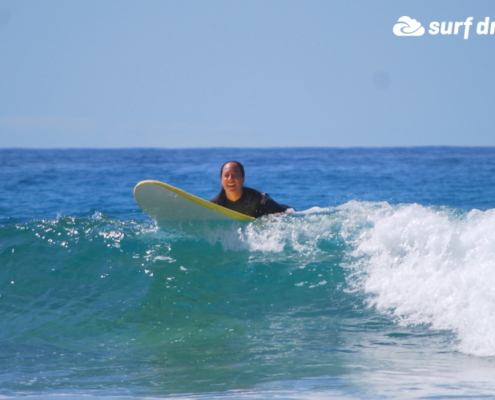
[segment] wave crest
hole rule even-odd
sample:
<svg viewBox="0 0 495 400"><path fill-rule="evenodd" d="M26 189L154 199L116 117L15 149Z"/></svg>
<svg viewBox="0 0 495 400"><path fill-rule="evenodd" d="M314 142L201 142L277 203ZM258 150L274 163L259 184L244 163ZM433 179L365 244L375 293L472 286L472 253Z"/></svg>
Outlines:
<svg viewBox="0 0 495 400"><path fill-rule="evenodd" d="M354 273L354 286L365 292L369 300L369 305L396 318L402 324L414 325L425 324L434 329L453 331L458 337L457 349L465 353L484 356L495 356L495 340L491 334L495 329L495 237L493 229L495 222L495 210L482 211L474 210L469 212L444 208L425 207L416 204L395 206L383 205L378 209L361 202L358 208L370 226L363 229L355 240L355 248L351 254L352 260L348 265ZM355 223L350 218L347 223L355 228Z"/></svg>

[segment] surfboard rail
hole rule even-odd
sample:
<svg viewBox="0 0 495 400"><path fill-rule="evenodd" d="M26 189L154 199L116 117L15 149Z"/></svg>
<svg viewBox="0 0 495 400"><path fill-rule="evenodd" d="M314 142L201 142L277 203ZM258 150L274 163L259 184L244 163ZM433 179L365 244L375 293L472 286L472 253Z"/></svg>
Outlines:
<svg viewBox="0 0 495 400"><path fill-rule="evenodd" d="M163 182L155 180L144 180L136 184L133 192L136 202L144 212L159 222L168 221L191 220L227 220L231 219L243 221L253 221L253 217L234 211L213 203L185 191Z"/></svg>

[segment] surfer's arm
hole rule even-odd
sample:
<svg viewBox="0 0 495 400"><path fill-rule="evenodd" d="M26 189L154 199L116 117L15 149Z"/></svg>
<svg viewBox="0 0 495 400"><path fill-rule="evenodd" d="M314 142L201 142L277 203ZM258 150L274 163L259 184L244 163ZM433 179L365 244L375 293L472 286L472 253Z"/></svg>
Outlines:
<svg viewBox="0 0 495 400"><path fill-rule="evenodd" d="M262 202L261 202L263 209L263 213L264 215L269 214L275 214L282 213L288 210L296 210L286 205L280 204L273 200L268 194L264 193L263 194Z"/></svg>

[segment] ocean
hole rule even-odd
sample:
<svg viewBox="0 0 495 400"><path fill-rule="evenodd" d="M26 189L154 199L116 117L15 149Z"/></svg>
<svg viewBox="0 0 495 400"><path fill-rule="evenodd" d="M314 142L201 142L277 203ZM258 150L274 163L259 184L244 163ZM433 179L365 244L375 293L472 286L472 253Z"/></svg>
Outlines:
<svg viewBox="0 0 495 400"><path fill-rule="evenodd" d="M434 399L495 398L495 148L421 147L413 148L133 149L0 149L0 398L59 399ZM133 187L143 179L161 180L208 200L220 191L219 168L227 160L238 160L246 166L246 185L268 193L275 201L294 207L296 211L246 222L200 222L176 226L156 225L133 201Z"/></svg>

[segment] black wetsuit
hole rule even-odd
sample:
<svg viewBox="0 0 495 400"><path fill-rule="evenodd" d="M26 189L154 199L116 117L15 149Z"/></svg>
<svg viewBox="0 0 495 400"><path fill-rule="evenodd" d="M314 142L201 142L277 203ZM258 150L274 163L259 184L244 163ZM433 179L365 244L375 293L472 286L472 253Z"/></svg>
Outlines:
<svg viewBox="0 0 495 400"><path fill-rule="evenodd" d="M243 187L243 193L240 199L236 201L229 201L227 198L223 187L219 194L209 201L230 209L256 218L264 215L283 212L290 208L289 206L279 204L272 199L271 199L269 195L247 187Z"/></svg>

